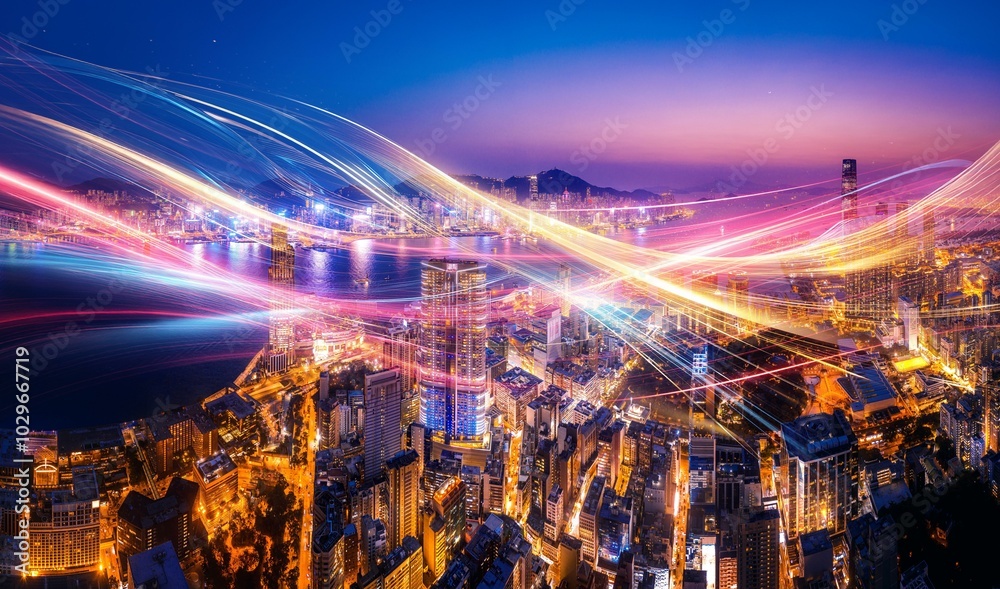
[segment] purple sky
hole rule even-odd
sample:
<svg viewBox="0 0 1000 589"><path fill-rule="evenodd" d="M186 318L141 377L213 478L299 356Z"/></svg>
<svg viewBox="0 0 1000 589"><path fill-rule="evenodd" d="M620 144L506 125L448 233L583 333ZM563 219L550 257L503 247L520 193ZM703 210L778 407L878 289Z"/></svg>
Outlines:
<svg viewBox="0 0 1000 589"><path fill-rule="evenodd" d="M790 183L836 177L843 157L857 157L862 176L881 169L894 171L935 144L940 129L952 129L951 143L935 157L974 159L1000 138L1000 37L996 33L1000 4L994 0L949 3L936 0L839 0L833 3L766 0L512 0L485 2L400 0L391 19L385 15L389 0L360 0L349 2L235 3L223 14L208 0L176 0L166 3L102 0L92 3L65 2L41 31L21 31L22 23L40 9L34 0L16 0L0 6L0 31L27 35L40 48L111 67L139 71L154 65L175 77L194 76L303 100L355 119L421 154L436 128L442 129L429 160L450 172L505 176L561 167L596 183L623 187L696 185L717 181L773 137L768 161L752 178L753 184ZM814 86L833 94L792 134L776 129L778 120L804 106ZM455 124L448 109L475 93L480 75L500 83L494 90L480 89L479 107ZM578 151L603 134L615 139L591 157ZM675 60L698 38L704 45L679 69ZM620 134L605 130L607 119L622 121Z"/></svg>
<svg viewBox="0 0 1000 589"><path fill-rule="evenodd" d="M973 58L959 62L926 50L888 51L879 43L856 44L834 51L828 43L813 41L748 43L722 38L680 72L673 62L671 48L643 43L545 55L529 60L504 60L387 94L359 111L358 118L379 129L392 129L389 136L449 172L505 176L560 167L596 183L629 188L659 185L682 187L710 182L768 148L767 162L751 180L756 183L808 181L838 176L840 159L856 157L863 174L884 168L889 174L930 148L930 159L975 158L1000 138L1000 80L982 73L990 68ZM491 93L483 88L464 119L453 105L475 95L480 76L497 84ZM429 149L435 128L442 129L444 139Z"/></svg>

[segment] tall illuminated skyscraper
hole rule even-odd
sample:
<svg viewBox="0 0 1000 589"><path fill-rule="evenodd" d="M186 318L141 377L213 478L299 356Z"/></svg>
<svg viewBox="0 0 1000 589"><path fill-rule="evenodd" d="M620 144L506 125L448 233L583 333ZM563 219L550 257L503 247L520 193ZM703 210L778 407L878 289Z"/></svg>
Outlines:
<svg viewBox="0 0 1000 589"><path fill-rule="evenodd" d="M709 349L707 345L695 349L692 353L691 376L691 386L693 390L691 400L692 420L692 427L706 426L705 421L714 419L716 412L716 390L714 384L714 379L709 369Z"/></svg>
<svg viewBox="0 0 1000 589"><path fill-rule="evenodd" d="M387 460L402 450L401 443L401 420L400 416L402 399L400 387L401 380L399 368L393 368L366 375L364 382L364 477L365 481L373 480L382 470Z"/></svg>
<svg viewBox="0 0 1000 589"><path fill-rule="evenodd" d="M417 360L422 422L430 430L444 433L453 440L477 442L482 440L487 430L488 399L485 361L486 327L488 312L485 265L472 261L436 259L424 263L422 273L421 334Z"/></svg>
<svg viewBox="0 0 1000 589"><path fill-rule="evenodd" d="M417 326L404 319L394 319L386 321L374 320L366 329L372 332L375 337L382 342L382 350L381 359L383 368L396 368L400 369L401 388L405 395L413 389L416 371L415 358L415 353L417 345Z"/></svg>
<svg viewBox="0 0 1000 589"><path fill-rule="evenodd" d="M933 210L925 210L922 221L921 244L921 257L923 262L933 266L935 259L935 216Z"/></svg>
<svg viewBox="0 0 1000 589"><path fill-rule="evenodd" d="M893 312L894 300L892 293L891 258L886 253L890 240L887 234L883 241L870 239L863 242L847 241L847 250L844 256L844 261L850 268L845 272L846 318L853 321L862 320L876 322L889 318ZM858 218L857 187L857 162L846 158L843 162L842 185L842 217L845 222L844 231L850 231L853 227L848 222ZM881 219L888 215L888 205L881 204L876 206L876 217Z"/></svg>
<svg viewBox="0 0 1000 589"><path fill-rule="evenodd" d="M558 283L561 289L561 313L563 317L569 317L572 305L570 300L571 286L571 268L565 264L561 264L558 273Z"/></svg>
<svg viewBox="0 0 1000 589"><path fill-rule="evenodd" d="M776 589L780 588L779 561L781 551L780 538L780 516L778 510L760 510L744 513L740 520L736 537L738 561L737 569L738 581L737 586L741 589Z"/></svg>
<svg viewBox="0 0 1000 589"><path fill-rule="evenodd" d="M747 273L743 271L736 271L728 273L727 292L729 303L732 306L735 316L730 319L731 323L737 330L737 332L741 332L748 328L749 324L748 318L750 306L749 301L749 278Z"/></svg>
<svg viewBox="0 0 1000 589"><path fill-rule="evenodd" d="M412 450L404 450L391 457L386 463L386 470L389 492L388 525L388 539L391 549L400 545L406 536L417 536L421 516L418 509L419 477L420 466L418 454Z"/></svg>
<svg viewBox="0 0 1000 589"><path fill-rule="evenodd" d="M900 254L896 256L896 262L903 264L913 264L916 260L915 249L916 241L910 238L909 229L909 202L905 201L895 203L895 219L893 235L894 246Z"/></svg>
<svg viewBox="0 0 1000 589"><path fill-rule="evenodd" d="M279 224L273 224L271 230L271 262L268 272L271 289L271 311L269 324L268 355L270 371L282 371L287 368L288 358L294 343L294 322L291 316L295 285L294 271L295 261L294 247L288 243L287 227Z"/></svg>
<svg viewBox="0 0 1000 589"><path fill-rule="evenodd" d="M858 440L842 410L838 410L833 414L821 413L801 417L780 427L783 444L781 472L782 490L785 500L783 506L787 530L790 537L825 529L834 534L846 531L848 521L857 515L857 500L859 473L858 460Z"/></svg>
<svg viewBox="0 0 1000 589"><path fill-rule="evenodd" d="M466 526L466 485L459 477L455 476L449 478L436 489L431 497L430 504L431 509L424 521L423 544L425 564L434 579L439 578L460 548Z"/></svg>
<svg viewBox="0 0 1000 589"><path fill-rule="evenodd" d="M857 161L853 159L844 159L842 167L842 217L844 221L854 220L858 218L857 180Z"/></svg>
<svg viewBox="0 0 1000 589"><path fill-rule="evenodd" d="M892 291L892 268L884 253L878 253L876 245L864 245L857 248L865 254L854 261L867 267L848 270L845 275L846 299L846 315L849 320L862 320L877 322L890 318L894 310Z"/></svg>

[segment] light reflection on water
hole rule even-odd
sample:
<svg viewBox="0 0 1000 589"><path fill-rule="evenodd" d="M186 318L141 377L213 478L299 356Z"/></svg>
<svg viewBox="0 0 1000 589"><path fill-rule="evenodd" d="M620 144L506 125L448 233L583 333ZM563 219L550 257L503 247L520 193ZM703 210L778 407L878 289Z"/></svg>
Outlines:
<svg viewBox="0 0 1000 589"><path fill-rule="evenodd" d="M150 416L168 395L173 404L191 403L219 389L239 373L266 338L266 316L259 310L217 294L190 291L174 284L137 279L116 296L106 310L114 313L86 326L33 381L37 402L31 409L39 428L51 429L97 425ZM555 253L537 245L479 237L354 242L345 248L326 250L296 249L296 291L325 297L406 301L419 299L420 261L434 256L476 258L488 263L488 277L496 285L528 284L526 279L510 273L503 264L515 261L536 273L555 275L561 259ZM0 322L0 353L7 354L18 345L41 347L72 318L79 303L100 290L120 264L102 257L104 252L41 244L8 244L0 250L0 317L24 317L24 321ZM270 248L258 243L203 243L184 246L196 256L195 267L215 266L246 277L266 282ZM7 398L0 402L0 412L11 408ZM355 281L366 277L371 281L366 288Z"/></svg>

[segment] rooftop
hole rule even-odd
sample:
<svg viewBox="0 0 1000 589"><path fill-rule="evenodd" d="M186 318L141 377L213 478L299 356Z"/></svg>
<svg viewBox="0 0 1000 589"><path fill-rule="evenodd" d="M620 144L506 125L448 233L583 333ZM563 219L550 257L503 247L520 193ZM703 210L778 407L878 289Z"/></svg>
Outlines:
<svg viewBox="0 0 1000 589"><path fill-rule="evenodd" d="M183 513L189 513L193 511L199 488L197 484L175 476L171 481L165 496L158 500L154 500L134 490L129 492L119 508L118 515L119 519L126 521L141 529L148 529L156 524L178 516Z"/></svg>
<svg viewBox="0 0 1000 589"><path fill-rule="evenodd" d="M235 419L240 420L246 419L253 415L256 409L254 401L234 391L232 391L210 402L205 405L206 410L211 414L215 415L227 412L231 413Z"/></svg>
<svg viewBox="0 0 1000 589"><path fill-rule="evenodd" d="M858 363L853 366L848 376L838 380L854 401L866 404L874 404L895 399L896 395L894 388L876 362L861 357Z"/></svg>
<svg viewBox="0 0 1000 589"><path fill-rule="evenodd" d="M86 452L96 450L100 450L117 447L124 447L124 440L120 426L115 425L111 426L58 431L58 451L60 455L66 455L76 452Z"/></svg>
<svg viewBox="0 0 1000 589"><path fill-rule="evenodd" d="M387 469L403 468L412 464L419 459L419 455L412 449L408 449L399 452L385 462Z"/></svg>
<svg viewBox="0 0 1000 589"><path fill-rule="evenodd" d="M210 483L220 477L238 468L226 452L219 452L196 463L196 468L205 483Z"/></svg>
<svg viewBox="0 0 1000 589"><path fill-rule="evenodd" d="M788 455L807 462L839 454L857 446L857 439L845 415L840 409L833 414L821 413L801 417L789 423L782 424L781 433Z"/></svg>
<svg viewBox="0 0 1000 589"><path fill-rule="evenodd" d="M799 542L801 546L801 555L806 556L816 554L825 550L832 550L832 545L828 531L824 529L805 534L799 536Z"/></svg>
<svg viewBox="0 0 1000 589"><path fill-rule="evenodd" d="M162 589L187 589L188 585L180 565L179 560L172 543L168 541L143 552L130 556L128 560L129 574L136 587L146 587Z"/></svg>
<svg viewBox="0 0 1000 589"><path fill-rule="evenodd" d="M496 378L495 383L508 389L513 397L518 397L533 389L537 389L543 382L543 380L519 367L515 367Z"/></svg>

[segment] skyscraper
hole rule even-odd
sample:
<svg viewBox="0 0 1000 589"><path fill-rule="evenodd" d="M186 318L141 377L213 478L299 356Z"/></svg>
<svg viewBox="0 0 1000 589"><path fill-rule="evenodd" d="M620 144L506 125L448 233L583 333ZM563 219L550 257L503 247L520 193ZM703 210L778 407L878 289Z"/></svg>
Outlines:
<svg viewBox="0 0 1000 589"><path fill-rule="evenodd" d="M422 274L422 297L420 346L418 352L418 375L421 403L420 414L422 422L431 430L444 433L454 440L479 442L486 432L488 401L485 359L486 329L488 310L485 266L477 262L436 259L424 263Z"/></svg>
<svg viewBox="0 0 1000 589"><path fill-rule="evenodd" d="M273 224L271 230L271 262L268 271L271 294L271 311L269 325L268 352L269 370L276 372L284 371L287 367L289 354L294 343L294 323L291 316L295 284L294 274L295 254L293 246L288 243L287 227L279 224Z"/></svg>
<svg viewBox="0 0 1000 589"><path fill-rule="evenodd" d="M934 265L935 257L935 218L933 210L925 210L922 221L921 244L921 261L930 265Z"/></svg>
<svg viewBox="0 0 1000 589"><path fill-rule="evenodd" d="M910 238L909 229L909 203L905 201L895 203L894 247L899 251L896 259L897 263L911 264L915 262L915 240Z"/></svg>
<svg viewBox="0 0 1000 589"><path fill-rule="evenodd" d="M423 589L422 573L424 560L422 546L416 538L406 536L400 545L387 554L383 560L359 579L358 586L362 588L377 587L388 589Z"/></svg>
<svg viewBox="0 0 1000 589"><path fill-rule="evenodd" d="M158 500L154 500L134 490L130 491L119 508L116 535L116 551L123 562L130 556L150 549L166 541L170 541L181 558L186 558L191 548L190 536L197 513L197 501L200 490L198 484L181 478L173 478L168 487L166 494Z"/></svg>
<svg viewBox="0 0 1000 589"><path fill-rule="evenodd" d="M420 476L419 471L419 458L416 452L412 450L406 450L398 453L389 459L386 463L390 502L388 517L388 538L390 547L394 548L400 545L406 536L417 536L420 517L418 507L419 485Z"/></svg>
<svg viewBox="0 0 1000 589"><path fill-rule="evenodd" d="M689 440L689 477L690 501L692 505L713 505L716 501L715 493L716 489L716 441L713 435L692 431Z"/></svg>
<svg viewBox="0 0 1000 589"><path fill-rule="evenodd" d="M434 491L430 503L431 512L425 519L423 538L423 544L425 563L429 569L433 578L438 579L460 548L466 524L465 511L466 486L459 477L450 477Z"/></svg>
<svg viewBox="0 0 1000 589"><path fill-rule="evenodd" d="M781 475L783 486L785 520L790 538L826 528L832 534L844 532L848 522L857 513L858 469L858 441L843 411L838 409L834 414L821 413L804 416L781 426L781 436L783 441Z"/></svg>
<svg viewBox="0 0 1000 589"><path fill-rule="evenodd" d="M729 303L733 309L735 315L731 320L734 327L740 332L744 331L749 324L748 318L749 314L749 279L748 274L744 271L729 272L727 286L727 294Z"/></svg>
<svg viewBox="0 0 1000 589"><path fill-rule="evenodd" d="M373 320L366 330L374 335L376 339L381 341L382 347L381 360L383 368L400 368L401 387L404 396L414 388L416 369L415 354L417 346L417 325L406 320L397 318L390 320Z"/></svg>
<svg viewBox="0 0 1000 589"><path fill-rule="evenodd" d="M851 576L852 584L860 589L898 589L900 585L898 562L897 525L891 515L886 514L876 520L872 514L866 514L849 522L846 538L849 547L852 566Z"/></svg>
<svg viewBox="0 0 1000 589"><path fill-rule="evenodd" d="M780 529L780 516L778 510L760 510L753 512L747 512L742 515L738 527L737 542L737 571L738 579L737 586L741 589L779 589Z"/></svg>
<svg viewBox="0 0 1000 589"><path fill-rule="evenodd" d="M338 524L328 521L315 529L311 547L312 553L311 557L313 585L319 589L329 589L342 588L345 583L345 539L343 530Z"/></svg>
<svg viewBox="0 0 1000 589"><path fill-rule="evenodd" d="M571 286L571 268L565 264L561 264L558 271L558 283L561 290L560 294L561 300L561 313L563 317L569 317L572 305L570 300Z"/></svg>
<svg viewBox="0 0 1000 589"><path fill-rule="evenodd" d="M88 571L97 568L100 560L101 528L98 479L93 466L74 469L71 488L44 490L38 494L30 509L30 558L27 569L32 575ZM27 533L27 528L20 528Z"/></svg>
<svg viewBox="0 0 1000 589"><path fill-rule="evenodd" d="M709 347L705 345L692 350L691 380L692 396L691 408L692 414L692 426L696 428L703 425L705 420L710 420L715 417L716 409L716 390L714 384L714 379L709 369Z"/></svg>
<svg viewBox="0 0 1000 589"><path fill-rule="evenodd" d="M563 529L565 512L564 503L565 498L562 488L556 483L552 487L545 504L544 536L542 554L554 562L558 559L559 549L558 541Z"/></svg>
<svg viewBox="0 0 1000 589"><path fill-rule="evenodd" d="M854 255L851 264L855 266L845 272L845 286L846 294L845 309L847 319L877 322L890 318L894 310L892 287L892 270L888 259L883 252L879 252L876 244L859 244L855 249L862 255Z"/></svg>
<svg viewBox="0 0 1000 589"><path fill-rule="evenodd" d="M891 258L885 253L889 244L887 235L886 244L869 239L863 242L856 239L846 243L844 262L848 267L845 272L846 316L848 320L863 320L877 322L889 318L894 309L894 298L892 292ZM853 229L846 222L858 219L857 176L857 162L846 158L843 162L842 181L842 217L845 222L844 231ZM876 207L876 218L883 219L888 215L888 205L880 202Z"/></svg>
<svg viewBox="0 0 1000 589"><path fill-rule="evenodd" d="M857 179L857 161L854 159L844 159L842 167L842 219L845 221L853 220L858 218Z"/></svg>
<svg viewBox="0 0 1000 589"><path fill-rule="evenodd" d="M372 480L381 473L386 461L402 449L401 438L401 421L400 417L402 397L400 387L400 369L392 368L366 375L364 385L364 481Z"/></svg>
<svg viewBox="0 0 1000 589"><path fill-rule="evenodd" d="M597 529L597 521L600 511L606 479L602 476L596 476L591 483L581 508L579 519L579 535L582 542L582 555L584 560L592 565L596 565L598 544Z"/></svg>

